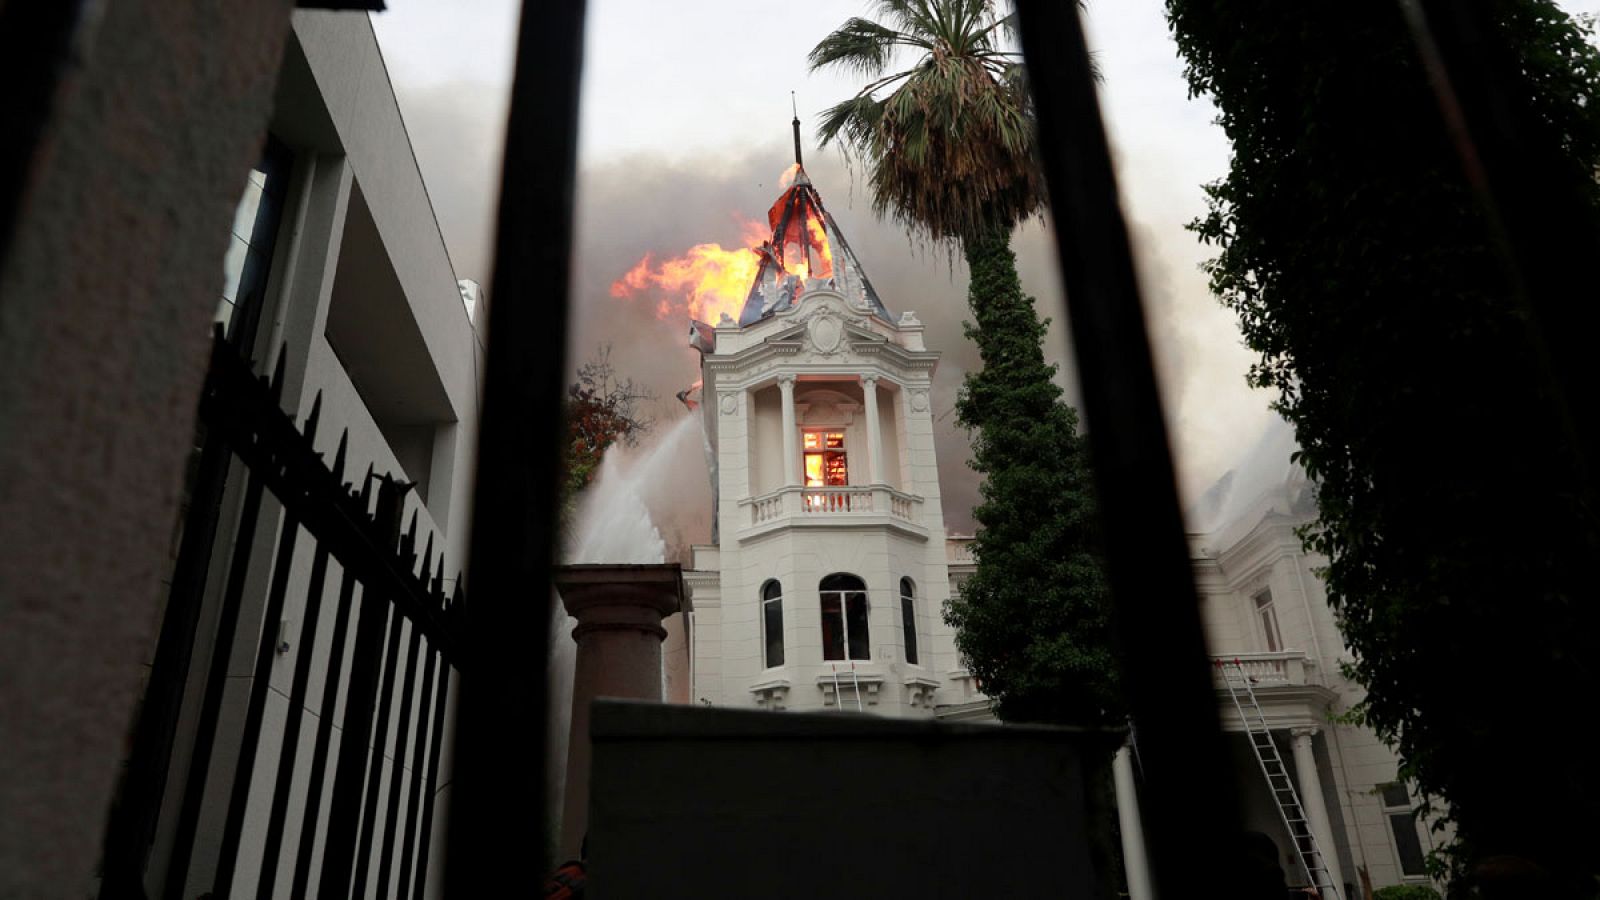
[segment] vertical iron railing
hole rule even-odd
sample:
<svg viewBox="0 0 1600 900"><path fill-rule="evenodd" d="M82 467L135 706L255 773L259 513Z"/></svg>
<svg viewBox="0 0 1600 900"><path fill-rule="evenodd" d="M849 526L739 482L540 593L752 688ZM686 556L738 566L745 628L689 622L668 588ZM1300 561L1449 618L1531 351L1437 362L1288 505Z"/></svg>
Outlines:
<svg viewBox="0 0 1600 900"><path fill-rule="evenodd" d="M433 806L443 742L449 672L460 668L457 632L462 593L445 599L442 552L436 559L431 535L417 565L417 513L402 538L399 525L409 484L368 471L359 491L343 482L349 436L342 435L331 470L312 447L322 409L319 395L301 432L280 408L283 366L269 379L259 379L218 334L199 412L207 436L196 487L220 491L206 476L238 459L246 479L213 633L198 634L217 533L217 496L199 497L192 504L124 790L108 833L102 898L143 897L156 825L165 816L176 822L171 854L164 864L164 897L186 898L208 817L222 819L213 874L204 890L219 898L242 892L269 898L279 887L280 869L292 870L288 894L306 896L320 837L319 897L364 896L374 863L379 897L420 895L426 885ZM303 596L301 628L289 688L288 712L280 735L264 728L280 624L291 596ZM178 720L195 659L208 657L187 771L177 771ZM261 869L248 889L236 880L246 825L263 830ZM330 640L318 642L329 564L342 568ZM229 674L242 666L251 673L241 713L227 716ZM263 564L271 567L265 598L254 615L245 616L251 576ZM302 585L290 576L302 531L314 542L309 577ZM299 840L287 846L295 787L303 783L305 800L298 817ZM327 663L319 704L309 704L314 659ZM309 759L300 758L302 727L313 714L318 721ZM185 784L174 810L162 808L170 777ZM252 790L272 778L267 808L251 807ZM273 553L257 552L257 531L275 526ZM343 731L330 787L328 775L334 727ZM396 668L402 635L408 636L404 670ZM268 493L281 505L281 517L264 504Z"/></svg>
<svg viewBox="0 0 1600 900"><path fill-rule="evenodd" d="M1145 786L1142 805L1152 878L1159 897L1232 897L1237 892L1242 835L1231 766L1223 742L1164 419L1133 260L1099 108L1090 58L1076 4L1035 0L1015 0L1036 115L1047 184L1096 481L1110 584L1123 657L1123 686L1139 736Z"/></svg>
<svg viewBox="0 0 1600 900"><path fill-rule="evenodd" d="M499 199L483 403L481 414L469 569L474 602L466 617L467 651L474 665L461 678L445 891L452 898L527 894L529 856L544 850L548 811L544 783L547 721L546 666L529 664L529 650L547 652L550 609L547 602L557 530L561 452L557 423L562 422L578 127L578 89L584 41L584 2L523 3Z"/></svg>

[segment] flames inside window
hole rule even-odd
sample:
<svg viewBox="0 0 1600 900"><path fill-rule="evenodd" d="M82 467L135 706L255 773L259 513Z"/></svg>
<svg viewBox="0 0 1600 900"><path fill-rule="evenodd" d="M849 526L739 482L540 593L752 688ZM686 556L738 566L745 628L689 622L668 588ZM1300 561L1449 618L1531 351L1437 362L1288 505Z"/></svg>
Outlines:
<svg viewBox="0 0 1600 900"><path fill-rule="evenodd" d="M804 483L806 487L844 486L848 484L847 460L845 450L844 433L840 431L806 432L803 436L804 462Z"/></svg>

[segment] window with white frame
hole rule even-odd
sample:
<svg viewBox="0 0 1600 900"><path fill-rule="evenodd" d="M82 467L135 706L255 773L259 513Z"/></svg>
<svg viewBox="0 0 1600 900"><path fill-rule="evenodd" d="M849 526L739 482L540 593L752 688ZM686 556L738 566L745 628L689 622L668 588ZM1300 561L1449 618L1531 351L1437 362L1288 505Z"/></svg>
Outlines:
<svg viewBox="0 0 1600 900"><path fill-rule="evenodd" d="M916 635L915 600L914 584L909 577L901 577L900 582L901 605L905 647L905 659L907 663L918 664L918 653Z"/></svg>
<svg viewBox="0 0 1600 900"><path fill-rule="evenodd" d="M844 431L840 430L825 431L806 431L803 435L803 474L805 487L831 487L848 485L848 470Z"/></svg>
<svg viewBox="0 0 1600 900"><path fill-rule="evenodd" d="M1402 872L1406 876L1426 876L1425 857L1418 834L1417 825L1410 796L1403 782L1392 782L1379 786L1385 816L1388 821Z"/></svg>
<svg viewBox="0 0 1600 900"><path fill-rule="evenodd" d="M784 665L784 650L782 592L781 583L775 579L766 581L761 590L762 617L761 615L765 667L770 668Z"/></svg>
<svg viewBox="0 0 1600 900"><path fill-rule="evenodd" d="M1284 649L1272 595L1269 589L1265 589L1254 596L1253 602L1267 651L1275 653Z"/></svg>
<svg viewBox="0 0 1600 900"><path fill-rule="evenodd" d="M865 584L858 576L836 572L823 578L820 583L823 660L870 660L870 647L868 621L868 598Z"/></svg>

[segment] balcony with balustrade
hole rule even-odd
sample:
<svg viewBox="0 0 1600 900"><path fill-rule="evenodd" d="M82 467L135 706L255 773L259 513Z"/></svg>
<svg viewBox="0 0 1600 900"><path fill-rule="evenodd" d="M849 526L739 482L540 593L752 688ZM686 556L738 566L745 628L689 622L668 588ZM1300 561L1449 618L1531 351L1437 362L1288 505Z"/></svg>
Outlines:
<svg viewBox="0 0 1600 900"><path fill-rule="evenodd" d="M1229 731L1243 731L1244 727L1229 693L1221 668L1222 664L1236 664L1247 678L1270 728L1312 727L1326 724L1327 711L1338 696L1326 684L1317 662L1298 650L1212 655L1214 683L1218 696L1223 728Z"/></svg>
<svg viewBox="0 0 1600 900"><path fill-rule="evenodd" d="M783 527L804 528L881 525L924 538L928 532L921 522L922 498L882 484L865 486L808 487L792 485L740 501L740 506L748 510L745 526L738 536L743 540Z"/></svg>

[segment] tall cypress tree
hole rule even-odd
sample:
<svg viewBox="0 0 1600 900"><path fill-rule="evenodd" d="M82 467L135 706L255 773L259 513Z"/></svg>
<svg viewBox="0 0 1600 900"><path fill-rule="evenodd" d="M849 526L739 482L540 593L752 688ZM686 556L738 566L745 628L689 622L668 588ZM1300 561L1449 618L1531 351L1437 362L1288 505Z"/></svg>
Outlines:
<svg viewBox="0 0 1600 900"><path fill-rule="evenodd" d="M966 244L975 322L966 333L979 346L984 368L968 375L957 406L960 423L973 434L973 468L983 474L980 503L973 511L979 527L973 544L977 568L947 609L947 620L956 628L958 648L1005 720L1093 725L1121 724L1125 716L1112 650L1108 592L1095 539L1096 513L1087 453L1075 411L1063 401L1041 349L1047 323L1039 320L1032 297L1023 294L1005 233L997 231Z"/></svg>
<svg viewBox="0 0 1600 900"><path fill-rule="evenodd" d="M980 348L984 369L968 376L959 404L960 420L974 435L974 467L984 475L974 551L978 570L946 610L946 619L958 629L957 646L1005 720L1093 725L1122 722L1111 651L1106 590L1092 540L1094 510L1085 455L1073 410L1063 403L1041 349L1045 326L1020 287L1009 237L1019 223L1042 212L1046 200L1037 163L1031 103L1018 57L1001 39L1013 25L992 0L876 0L880 21L852 18L817 45L810 55L811 68L839 67L870 79L856 95L825 112L820 132L824 144L836 142L866 163L875 211L893 216L923 239L962 250L971 273L968 300L977 325L967 329ZM892 70L900 49L913 55L908 68Z"/></svg>

